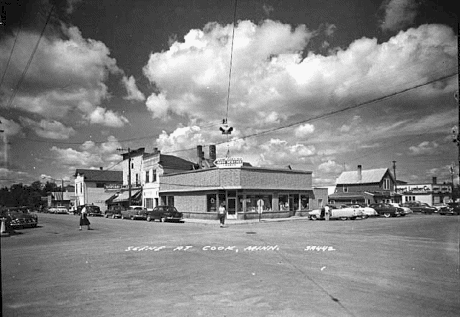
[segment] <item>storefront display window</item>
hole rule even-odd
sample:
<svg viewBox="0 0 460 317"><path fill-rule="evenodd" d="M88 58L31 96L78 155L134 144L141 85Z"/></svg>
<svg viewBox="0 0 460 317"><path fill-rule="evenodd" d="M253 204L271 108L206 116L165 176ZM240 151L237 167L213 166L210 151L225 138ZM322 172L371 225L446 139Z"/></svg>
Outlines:
<svg viewBox="0 0 460 317"><path fill-rule="evenodd" d="M301 210L308 210L309 208L309 196L305 195L301 195Z"/></svg>
<svg viewBox="0 0 460 317"><path fill-rule="evenodd" d="M289 211L289 195L279 195L279 210L282 211Z"/></svg>
<svg viewBox="0 0 460 317"><path fill-rule="evenodd" d="M272 211L272 195L247 195L246 202L246 211L249 212L258 212L260 208L262 212L265 212Z"/></svg>
<svg viewBox="0 0 460 317"><path fill-rule="evenodd" d="M207 212L216 212L217 209L216 208L217 204L216 197L217 199L216 194L208 194L207 197Z"/></svg>

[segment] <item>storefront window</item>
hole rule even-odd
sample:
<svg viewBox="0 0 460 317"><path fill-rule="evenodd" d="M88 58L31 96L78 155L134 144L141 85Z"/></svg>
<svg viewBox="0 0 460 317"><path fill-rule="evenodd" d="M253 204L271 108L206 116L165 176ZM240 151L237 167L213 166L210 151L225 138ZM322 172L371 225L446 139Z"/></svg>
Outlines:
<svg viewBox="0 0 460 317"><path fill-rule="evenodd" d="M279 195L279 210L282 211L289 211L289 196L287 195Z"/></svg>
<svg viewBox="0 0 460 317"><path fill-rule="evenodd" d="M246 204L246 211L251 212L258 212L260 207L263 213L264 212L272 211L272 195L247 195Z"/></svg>
<svg viewBox="0 0 460 317"><path fill-rule="evenodd" d="M309 208L309 196L305 195L301 195L301 210L308 210Z"/></svg>
<svg viewBox="0 0 460 317"><path fill-rule="evenodd" d="M216 212L216 207L217 203L216 198L216 194L208 194L207 197L207 212Z"/></svg>

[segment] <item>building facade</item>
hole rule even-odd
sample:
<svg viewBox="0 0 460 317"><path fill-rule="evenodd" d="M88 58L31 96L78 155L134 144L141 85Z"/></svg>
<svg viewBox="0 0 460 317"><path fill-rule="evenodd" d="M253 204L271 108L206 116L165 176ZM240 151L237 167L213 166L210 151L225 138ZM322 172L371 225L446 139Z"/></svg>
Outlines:
<svg viewBox="0 0 460 317"><path fill-rule="evenodd" d="M260 212L264 218L286 217L294 215L297 211L308 210L309 206L309 200L314 196L312 186L312 172L286 169L275 169L245 166L219 168L217 167L186 172L166 174L162 176L160 184L160 199L162 204L172 204L187 217L217 219L217 210L221 202L225 204L229 219L251 219L259 217Z"/></svg>
<svg viewBox="0 0 460 317"><path fill-rule="evenodd" d="M410 184L398 185L398 191L402 196L402 203L408 202L417 201L428 204L432 206L437 204L441 204L446 203L452 201L452 184L448 183L438 184L437 182L437 178L434 176L431 183L424 183Z"/></svg>
<svg viewBox="0 0 460 317"><path fill-rule="evenodd" d="M87 169L77 169L74 175L75 179L75 206L77 207L81 205L90 204L98 206L103 210L106 206L106 200L113 196L118 191L120 191L123 178L123 171L108 171L100 169L99 170Z"/></svg>
<svg viewBox="0 0 460 317"><path fill-rule="evenodd" d="M152 209L160 204L160 185L163 175L167 175L167 174L193 170L197 168L197 164L194 163L175 156L162 154L158 149L154 149L154 152L150 154L143 154L142 173L143 176L141 180L142 190L142 206L148 210Z"/></svg>
<svg viewBox="0 0 460 317"><path fill-rule="evenodd" d="M334 205L353 204L367 204L385 202L401 202L401 195L396 192L396 182L391 172L386 168L366 170L362 170L362 166L358 165L357 171L347 171L342 173L337 180L336 185L335 192L329 196L329 202Z"/></svg>

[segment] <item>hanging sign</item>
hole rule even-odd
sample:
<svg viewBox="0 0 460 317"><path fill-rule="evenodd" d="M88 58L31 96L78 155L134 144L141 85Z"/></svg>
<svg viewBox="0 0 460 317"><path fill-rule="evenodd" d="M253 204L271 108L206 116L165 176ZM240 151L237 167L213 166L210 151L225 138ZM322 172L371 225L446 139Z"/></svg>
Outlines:
<svg viewBox="0 0 460 317"><path fill-rule="evenodd" d="M241 158L226 157L224 158L217 158L214 162L217 168L227 168L242 167L243 165L243 159Z"/></svg>

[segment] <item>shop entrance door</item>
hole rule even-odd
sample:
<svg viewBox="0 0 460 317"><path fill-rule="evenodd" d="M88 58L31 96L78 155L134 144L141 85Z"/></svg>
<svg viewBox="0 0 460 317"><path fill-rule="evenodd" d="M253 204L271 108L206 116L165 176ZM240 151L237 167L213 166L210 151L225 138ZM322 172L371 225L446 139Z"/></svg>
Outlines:
<svg viewBox="0 0 460 317"><path fill-rule="evenodd" d="M237 219L236 206L236 198L232 197L233 198L227 198L227 218L230 219Z"/></svg>

